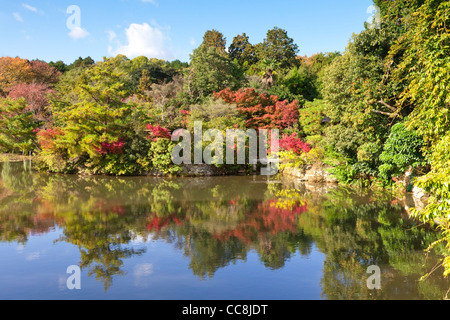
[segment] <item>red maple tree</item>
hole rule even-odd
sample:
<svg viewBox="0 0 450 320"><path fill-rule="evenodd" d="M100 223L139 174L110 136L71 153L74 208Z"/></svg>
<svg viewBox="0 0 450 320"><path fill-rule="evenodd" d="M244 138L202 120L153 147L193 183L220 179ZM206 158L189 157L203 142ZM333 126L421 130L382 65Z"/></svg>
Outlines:
<svg viewBox="0 0 450 320"><path fill-rule="evenodd" d="M299 102L296 100L289 102L286 100L280 101L278 97L273 95L269 96L257 93L254 88L244 89L240 89L235 92L228 88L214 94L215 99L222 99L225 103L235 104L240 112L247 119L246 124L247 128L262 129L283 129L291 127L299 120Z"/></svg>

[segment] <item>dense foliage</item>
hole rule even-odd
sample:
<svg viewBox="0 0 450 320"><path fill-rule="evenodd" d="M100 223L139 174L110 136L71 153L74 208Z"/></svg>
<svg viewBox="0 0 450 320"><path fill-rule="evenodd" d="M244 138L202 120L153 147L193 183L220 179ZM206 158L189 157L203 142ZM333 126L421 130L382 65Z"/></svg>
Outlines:
<svg viewBox="0 0 450 320"><path fill-rule="evenodd" d="M383 163L380 167L380 176L388 181L392 179L392 177L397 177L402 175L409 170L411 174L415 168L426 165L425 159L422 153L422 149L424 145L423 138L418 135L415 131L410 131L405 127L404 123L398 123L391 128L391 133L384 146L383 152L380 156L380 161Z"/></svg>
<svg viewBox="0 0 450 320"><path fill-rule="evenodd" d="M416 210L415 215L432 224L438 222L444 236L440 242L446 242L450 251L449 214L450 210L449 167L448 151L449 147L448 121L450 72L450 2L434 0L400 1L389 1L377 0L376 4L381 8L382 19L379 29L369 28L355 36L342 56L335 59L326 70L323 95L330 107L327 113L333 121L325 138L326 145L333 151L340 166L352 173L349 180L357 178L380 177L386 180L401 176L409 169L429 164L416 180L416 185L431 194L427 208L421 211ZM450 274L450 256L443 260L446 275ZM403 121L405 125L395 124Z"/></svg>
<svg viewBox="0 0 450 320"><path fill-rule="evenodd" d="M376 28L367 24L362 32L353 35L344 53L319 53L310 57L299 56L300 48L285 30L276 27L268 31L262 43L253 44L245 33L235 36L227 48L227 40L219 30L207 30L201 45L193 51L190 63L164 61L145 57L130 59L121 55L98 62L88 57L67 65L61 61L48 63L8 57L0 58L0 152L36 152L38 167L53 172L71 172L120 175L143 174L154 172L177 174L182 170L170 162L170 154L174 144L170 141L171 133L180 127L192 131L194 121L201 121L207 129L280 129L281 155L297 166L325 165L343 183L380 184L389 185L412 173L416 185L432 195L425 210L414 213L428 223L438 221L448 244L450 239L450 156L449 112L450 98L450 0L373 0L380 9L381 18ZM443 261L448 275L450 271L450 257Z"/></svg>

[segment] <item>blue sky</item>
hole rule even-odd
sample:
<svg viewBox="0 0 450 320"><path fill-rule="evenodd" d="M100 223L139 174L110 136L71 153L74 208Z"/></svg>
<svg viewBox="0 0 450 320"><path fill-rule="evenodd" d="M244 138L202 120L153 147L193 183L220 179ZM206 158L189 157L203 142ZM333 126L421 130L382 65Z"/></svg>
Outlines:
<svg viewBox="0 0 450 320"><path fill-rule="evenodd" d="M229 44L235 36L244 32L250 37L250 42L254 44L263 41L268 30L276 26L287 30L288 34L299 46L301 55L309 55L319 52L343 51L353 33L360 32L371 15L367 10L373 0L279 0L275 1L261 0L230 0L226 1L208 0L108 0L0 0L0 56L17 56L28 59L39 59L47 61L62 60L67 63L71 63L80 56L85 57L90 56L96 61L121 53L131 58L141 55L169 60L189 61L189 56L200 43L206 30L215 29L223 33ZM80 25L76 23L74 12L66 13L71 4L80 8Z"/></svg>

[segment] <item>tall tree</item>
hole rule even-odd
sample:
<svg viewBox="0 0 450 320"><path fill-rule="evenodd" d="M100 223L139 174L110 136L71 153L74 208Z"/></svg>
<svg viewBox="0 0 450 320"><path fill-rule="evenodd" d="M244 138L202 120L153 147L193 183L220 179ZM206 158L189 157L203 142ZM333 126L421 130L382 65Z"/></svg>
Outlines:
<svg viewBox="0 0 450 320"><path fill-rule="evenodd" d="M58 82L61 74L62 73L55 68L43 61L38 60L34 60L30 62L34 77L33 82L39 83L42 84L54 84Z"/></svg>
<svg viewBox="0 0 450 320"><path fill-rule="evenodd" d="M419 179L417 185L432 193L427 206L422 212L415 212L424 220L431 223L438 221L443 232L443 238L440 242L447 242L447 255L444 259L445 275L450 275L450 212L450 158L448 150L450 150L450 120L449 116L450 102L450 1L425 0L421 6L412 14L405 18L403 24L409 26L392 48L390 58L395 61L400 61L393 69L392 74L393 79L398 82L403 90L397 96L397 107L402 110L411 105L413 110L408 119L407 125L417 130L419 134L423 136L428 145L427 152L427 157L431 165L431 171Z"/></svg>
<svg viewBox="0 0 450 320"><path fill-rule="evenodd" d="M76 60L70 65L69 65L68 69L80 68L84 68L89 67L95 64L95 61L89 56L85 58L80 57Z"/></svg>
<svg viewBox="0 0 450 320"><path fill-rule="evenodd" d="M249 42L249 38L244 32L242 35L238 35L234 37L233 41L228 49L228 53L231 59L236 59L241 66L245 64L250 65L255 64L258 60L256 56L255 47Z"/></svg>
<svg viewBox="0 0 450 320"><path fill-rule="evenodd" d="M36 138L35 129L37 128L37 124L33 117L32 113L26 111L27 107L27 103L24 99L12 100L6 98L0 98L0 149L4 152L21 152L24 154L34 149L36 145Z"/></svg>
<svg viewBox="0 0 450 320"><path fill-rule="evenodd" d="M18 83L31 83L34 76L32 68L28 60L22 59L18 57L14 58L10 57L2 57L0 60L0 95L6 96L14 85Z"/></svg>
<svg viewBox="0 0 450 320"><path fill-rule="evenodd" d="M214 29L210 30L209 30L204 34L203 41L202 45L207 48L213 48L220 54L225 54L226 52L226 39L221 32L218 31Z"/></svg>
<svg viewBox="0 0 450 320"><path fill-rule="evenodd" d="M195 50L191 56L191 62L186 79L186 87L191 96L195 98L204 97L209 95L216 91L224 90L227 87L235 88L239 87L240 82L243 76L239 66L234 63L228 56L220 54L215 48L202 45Z"/></svg>
<svg viewBox="0 0 450 320"><path fill-rule="evenodd" d="M68 67L63 61L59 60L55 62L52 61L48 63L48 64L56 69L60 72L63 73L67 71L68 71Z"/></svg>
<svg viewBox="0 0 450 320"><path fill-rule="evenodd" d="M276 27L268 31L267 35L259 49L258 55L260 60L268 59L273 60L279 62L282 68L298 66L299 62L297 58L297 54L299 51L298 45L296 45L293 39L289 37L286 30Z"/></svg>

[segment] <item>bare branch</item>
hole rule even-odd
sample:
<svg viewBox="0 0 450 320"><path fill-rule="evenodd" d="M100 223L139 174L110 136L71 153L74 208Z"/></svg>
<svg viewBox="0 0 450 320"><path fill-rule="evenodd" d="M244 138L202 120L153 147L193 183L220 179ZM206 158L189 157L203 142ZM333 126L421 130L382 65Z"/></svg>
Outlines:
<svg viewBox="0 0 450 320"><path fill-rule="evenodd" d="M396 110L398 109L388 104L382 99L377 102L380 103L384 105L385 107L394 112L398 111Z"/></svg>
<svg viewBox="0 0 450 320"><path fill-rule="evenodd" d="M372 110L373 113L379 114L391 117L394 117L398 115L395 113L390 113L376 110Z"/></svg>

